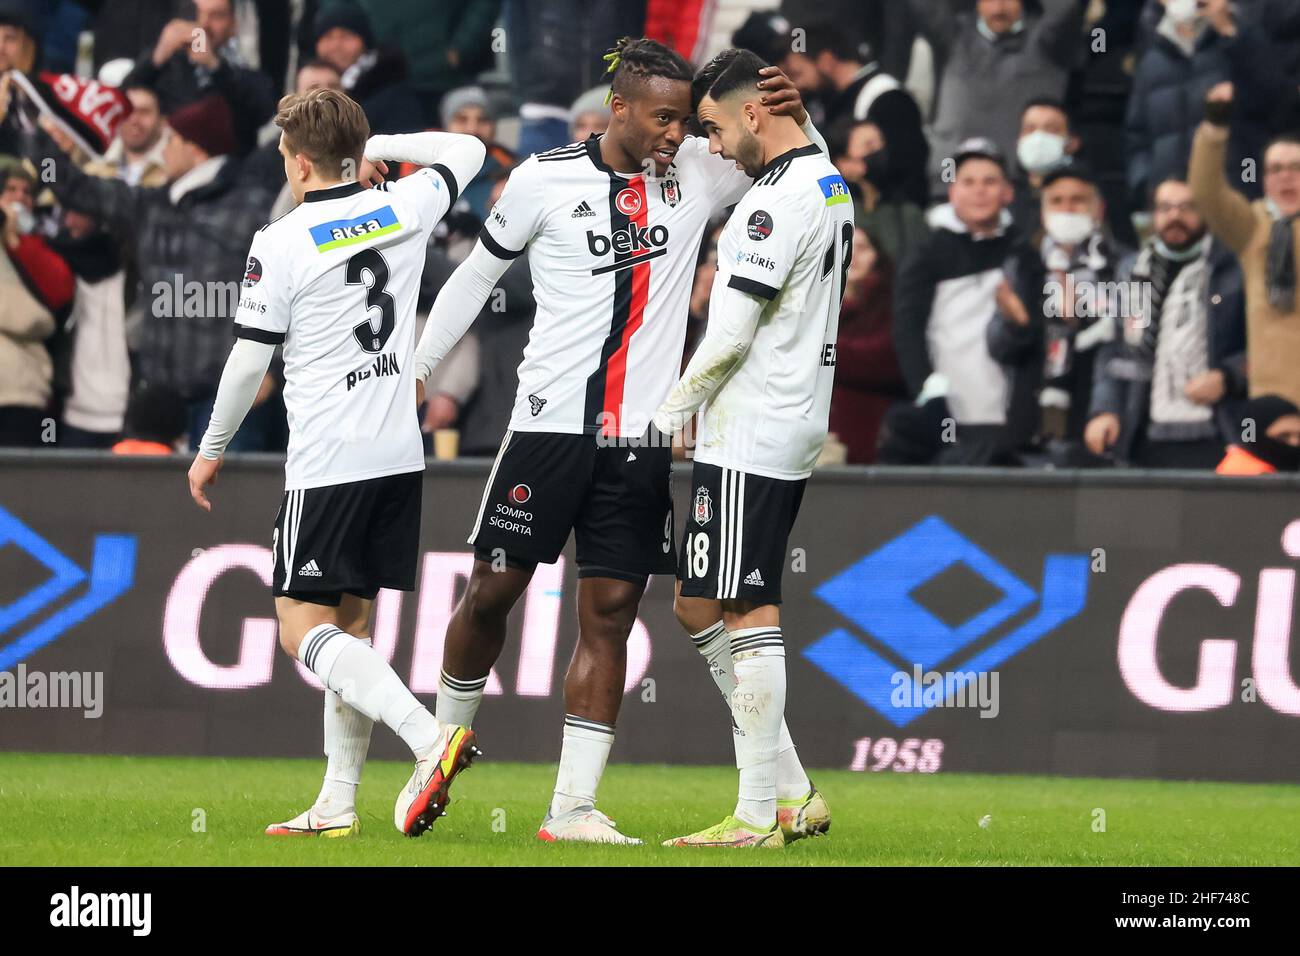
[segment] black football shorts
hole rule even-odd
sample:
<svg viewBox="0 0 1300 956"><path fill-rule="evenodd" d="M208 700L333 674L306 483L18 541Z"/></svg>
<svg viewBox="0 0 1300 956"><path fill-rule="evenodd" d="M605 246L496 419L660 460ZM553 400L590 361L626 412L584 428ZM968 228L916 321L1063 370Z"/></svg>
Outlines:
<svg viewBox="0 0 1300 956"><path fill-rule="evenodd" d="M479 559L490 561L502 554L510 565L526 567L557 561L572 531L576 542L576 556L580 577L611 577L639 582L651 574L672 574L675 570L670 448L620 443L602 445L594 435L507 431L491 471L469 541Z"/></svg>
<svg viewBox="0 0 1300 956"><path fill-rule="evenodd" d="M685 519L678 574L682 596L718 599L737 599L762 604L781 604L781 577L787 560L788 539L799 510L807 479L781 480L696 461L694 465L688 514Z"/></svg>
<svg viewBox="0 0 1300 956"><path fill-rule="evenodd" d="M380 588L414 591L418 558L423 474L422 470L349 483L286 492L273 531L273 595L337 607L344 592L372 600Z"/></svg>

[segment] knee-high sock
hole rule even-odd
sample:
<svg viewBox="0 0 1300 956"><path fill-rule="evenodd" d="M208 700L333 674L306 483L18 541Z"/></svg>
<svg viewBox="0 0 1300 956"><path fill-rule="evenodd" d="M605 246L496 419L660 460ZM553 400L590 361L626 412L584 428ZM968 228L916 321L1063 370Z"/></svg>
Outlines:
<svg viewBox="0 0 1300 956"><path fill-rule="evenodd" d="M355 810L355 796L367 755L373 726L372 720L347 704L335 691L326 688L324 696L324 753L328 760L322 788L314 806L323 815L334 816ZM359 639L369 647L371 640Z"/></svg>
<svg viewBox="0 0 1300 956"><path fill-rule="evenodd" d="M437 721L418 701L384 659L365 643L350 636L333 624L321 624L309 630L299 646L298 655L303 664L347 704L374 721L382 721L398 734L418 758L424 757L433 746L440 731Z"/></svg>
<svg viewBox="0 0 1300 956"><path fill-rule="evenodd" d="M440 675L438 692L435 708L435 715L440 723L462 726L471 726L482 699L488 676L474 680L462 680L450 677L444 669Z"/></svg>
<svg viewBox="0 0 1300 956"><path fill-rule="evenodd" d="M550 812L554 816L585 806L594 806L598 785L606 765L615 734L615 726L566 713L561 757Z"/></svg>
<svg viewBox="0 0 1300 956"><path fill-rule="evenodd" d="M690 637L698 650L708 663L710 674L718 688L730 713L732 692L736 684L730 645L730 636L720 621ZM810 793L812 785L799 759L795 745L783 717L780 728L777 776L778 800L803 800ZM734 733L735 724L733 719L733 743L739 739Z"/></svg>
<svg viewBox="0 0 1300 956"><path fill-rule="evenodd" d="M739 774L739 794L734 816L763 830L776 824L778 752L786 689L784 650L780 627L758 627L738 630L730 634L736 686L731 695L732 712L737 732L736 749Z"/></svg>

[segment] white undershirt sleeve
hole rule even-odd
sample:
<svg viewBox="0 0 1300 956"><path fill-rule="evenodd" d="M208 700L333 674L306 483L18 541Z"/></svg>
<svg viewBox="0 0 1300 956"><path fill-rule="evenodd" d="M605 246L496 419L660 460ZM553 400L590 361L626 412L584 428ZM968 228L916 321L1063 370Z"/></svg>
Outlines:
<svg viewBox="0 0 1300 956"><path fill-rule="evenodd" d="M424 383L433 369L470 328L502 276L512 263L488 252L480 240L443 286L434 302L415 352L415 369L417 381Z"/></svg>
<svg viewBox="0 0 1300 956"><path fill-rule="evenodd" d="M486 147L477 137L436 131L404 134L381 134L370 136L364 154L366 159L405 163L431 167L441 166L448 170L454 179L452 185L458 195L480 171L486 156Z"/></svg>
<svg viewBox="0 0 1300 956"><path fill-rule="evenodd" d="M200 453L205 459L214 460L220 458L250 409L268 369L275 351L275 345L246 338L237 338L223 370L208 427L200 443Z"/></svg>
<svg viewBox="0 0 1300 956"><path fill-rule="evenodd" d="M711 295L710 309L706 333L679 380L653 417L655 427L666 436L677 433L706 400L715 393L748 350L754 338L763 309L768 303L765 299L724 285L716 279Z"/></svg>
<svg viewBox="0 0 1300 956"><path fill-rule="evenodd" d="M818 146L821 151L829 157L830 153L828 146L826 142L812 121L809 115L800 128L813 144Z"/></svg>

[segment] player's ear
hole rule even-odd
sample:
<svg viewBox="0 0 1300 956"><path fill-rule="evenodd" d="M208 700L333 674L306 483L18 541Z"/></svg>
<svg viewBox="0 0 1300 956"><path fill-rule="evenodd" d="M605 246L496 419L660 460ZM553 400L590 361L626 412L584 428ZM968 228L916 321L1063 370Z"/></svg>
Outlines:
<svg viewBox="0 0 1300 956"><path fill-rule="evenodd" d="M303 153L297 153L294 158L297 172L300 181L305 181L310 178L312 171L312 164L310 159Z"/></svg>
<svg viewBox="0 0 1300 956"><path fill-rule="evenodd" d="M610 103L611 118L617 118L620 123L625 121L627 115L628 107L627 103L620 94L614 93L611 98Z"/></svg>

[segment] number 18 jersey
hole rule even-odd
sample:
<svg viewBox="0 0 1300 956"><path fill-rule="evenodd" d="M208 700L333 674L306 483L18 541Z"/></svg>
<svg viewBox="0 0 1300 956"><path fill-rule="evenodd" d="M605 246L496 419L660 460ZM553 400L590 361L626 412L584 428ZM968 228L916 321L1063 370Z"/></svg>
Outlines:
<svg viewBox="0 0 1300 956"><path fill-rule="evenodd" d="M767 301L746 356L702 409L695 461L775 479L794 480L809 477L826 437L836 355L839 310L852 251L854 219L849 189L836 168L815 145L793 149L771 161L733 211L718 242L718 271L714 281L714 304L722 299L719 290L728 287Z"/></svg>
<svg viewBox="0 0 1300 956"><path fill-rule="evenodd" d="M286 490L343 484L423 469L424 455L416 414L413 363L417 295L430 231L455 201L453 179L435 166L371 189L355 182L310 192L296 209L259 230L252 243L235 320L237 336L283 346L286 407L290 434L286 464Z"/></svg>

